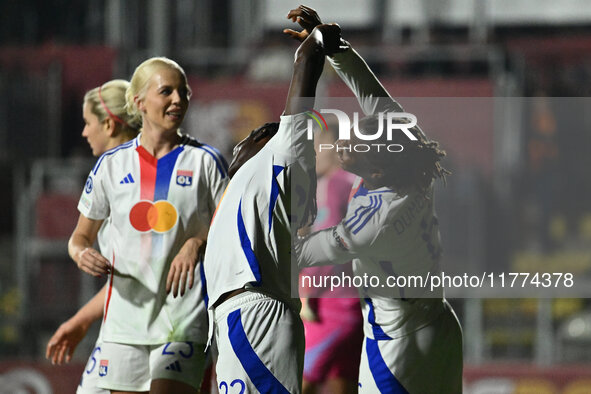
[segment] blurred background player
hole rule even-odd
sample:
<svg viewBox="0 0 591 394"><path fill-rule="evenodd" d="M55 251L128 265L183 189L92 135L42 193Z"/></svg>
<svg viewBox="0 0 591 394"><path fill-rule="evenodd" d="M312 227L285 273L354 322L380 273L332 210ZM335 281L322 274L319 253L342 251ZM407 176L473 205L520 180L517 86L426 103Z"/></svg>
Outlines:
<svg viewBox="0 0 591 394"><path fill-rule="evenodd" d="M337 288L333 289L321 288L299 288L302 299L302 317L305 331L306 345L303 378L303 393L327 392L332 393L353 393L357 391L357 382L362 340L362 319L359 298L354 288ZM346 214L349 196L355 176L341 169L335 151L331 149L319 149L320 144L333 144L337 138L335 132L338 128L338 123L328 121L328 127L314 134L316 153L317 197L317 216L311 231L317 231L337 225ZM301 275L320 276L340 275L342 270L347 275L352 276L350 263L337 266L315 267L302 270Z"/></svg>
<svg viewBox="0 0 591 394"><path fill-rule="evenodd" d="M301 393L304 346L303 327L299 315L300 301L291 297L293 274L290 254L292 226L297 229L308 223L315 214L315 166L313 142L306 139L307 117L304 112L311 106L326 54L339 50L340 30L337 26L319 26L297 50L292 79L285 108L277 133L256 155L238 170L230 183L218 208L210 230L204 264L209 297L213 318L210 323L219 353L216 369L219 388L237 385L249 392ZM291 201L291 192L295 188L301 191L299 203Z"/></svg>
<svg viewBox="0 0 591 394"><path fill-rule="evenodd" d="M392 141L378 140L383 143L404 145L403 152L392 153L385 149L377 152L358 152L350 146L364 142L353 134L351 140L338 140L340 167L359 176L355 184L353 197L349 204L346 216L337 226L311 234L297 247L299 263L303 266L338 264L353 259L354 275L380 278L385 284L387 277L427 276L438 273L441 254L439 228L433 205L433 184L435 179L444 177L446 172L438 163L445 154L436 142L428 140L418 127L412 129L414 141L399 130L392 132ZM359 393L447 393L454 394L462 392L462 332L454 311L444 297L442 288L429 293L425 288L383 287L359 287L364 319L364 343L359 371ZM402 107L390 96L360 56L352 48L328 58L337 73L355 94L366 116L358 124L362 134L373 134L385 117L377 114L392 112L403 112ZM321 23L316 13L307 7L301 7L291 12L306 29Z"/></svg>
<svg viewBox="0 0 591 394"><path fill-rule="evenodd" d="M91 148L93 156L97 157L109 150L136 137L141 126L139 118L129 115L125 108L125 94L130 82L123 80L113 80L88 91L85 95L83 101L83 117L85 125L82 135L87 141ZM69 362L77 346L86 335L91 325L103 316L103 308L106 292L106 285L99 292L72 317L60 325L47 344L46 351L46 357L51 360L53 364L60 364ZM101 330L77 389L77 394L108 393L108 390L97 388L98 370L98 360L100 356L102 343ZM108 220L105 220L97 235L97 241L102 255L109 255L108 248Z"/></svg>
<svg viewBox="0 0 591 394"><path fill-rule="evenodd" d="M194 393L200 385L204 367L204 352L207 324L204 301L204 290L201 285L198 260L204 246L210 220L227 181L226 164L216 151L179 132L191 94L183 69L174 61L162 57L148 59L136 68L126 94L128 112L142 118L142 131L135 139L106 153L100 158L89 176L78 207L81 213L78 224L70 240L69 253L80 269L94 276L109 274L109 279L103 325L103 345L99 367L99 386L115 392ZM98 230L106 217L111 221L108 259L92 248Z"/></svg>

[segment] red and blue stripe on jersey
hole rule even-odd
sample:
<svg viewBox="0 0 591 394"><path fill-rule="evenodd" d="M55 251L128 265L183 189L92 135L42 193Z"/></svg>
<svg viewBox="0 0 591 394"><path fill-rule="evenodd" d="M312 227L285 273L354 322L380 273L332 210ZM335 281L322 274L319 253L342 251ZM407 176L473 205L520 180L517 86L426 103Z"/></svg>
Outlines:
<svg viewBox="0 0 591 394"><path fill-rule="evenodd" d="M178 147L160 159L154 157L141 146L137 146L136 150L138 153L140 168L140 200L157 201L166 200L168 197L170 182L176 162L180 154L184 149L183 145ZM149 255L161 256L162 250L162 234L151 232L142 235L142 260L147 260ZM105 307L104 320L106 320L108 310L113 286L113 274L111 273ZM115 253L113 253L112 260L112 272L114 267L115 257ZM98 162L97 169L100 164ZM112 153L118 149L116 148Z"/></svg>
<svg viewBox="0 0 591 394"><path fill-rule="evenodd" d="M140 199L152 201L166 200L168 197L170 182L177 159L184 149L184 146L179 146L158 160L141 146L136 147L139 156L140 168Z"/></svg>

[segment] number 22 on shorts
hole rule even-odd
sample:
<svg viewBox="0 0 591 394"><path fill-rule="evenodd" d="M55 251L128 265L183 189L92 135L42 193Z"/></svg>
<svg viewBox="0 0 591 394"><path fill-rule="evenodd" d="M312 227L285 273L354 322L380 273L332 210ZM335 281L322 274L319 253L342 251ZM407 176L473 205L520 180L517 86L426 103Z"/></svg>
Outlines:
<svg viewBox="0 0 591 394"><path fill-rule="evenodd" d="M222 388L226 388L223 394L243 394L245 391L246 386L244 382L245 381L243 381L239 379L234 379L230 384L228 388L228 384L224 381L220 382L219 386L220 392L221 394L222 392ZM229 393L229 387L232 388L236 385L240 385L240 391L237 393L233 392Z"/></svg>

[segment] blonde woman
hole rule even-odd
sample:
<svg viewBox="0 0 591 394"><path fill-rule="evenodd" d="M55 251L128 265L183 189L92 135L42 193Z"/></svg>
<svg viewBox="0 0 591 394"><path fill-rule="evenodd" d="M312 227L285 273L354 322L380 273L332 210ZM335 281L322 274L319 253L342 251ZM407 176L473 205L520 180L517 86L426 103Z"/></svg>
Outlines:
<svg viewBox="0 0 591 394"><path fill-rule="evenodd" d="M82 113L85 125L82 134L90 146L94 156L98 156L115 147L136 137L141 124L141 117L129 115L125 108L125 94L129 85L128 81L119 79L110 81L85 93L83 102ZM51 360L53 364L60 364L69 362L77 346L86 335L90 325L102 317L106 287L104 287L72 317L60 325L47 344L46 357ZM98 360L102 346L102 336L100 331L95 346L84 371L77 390L77 394L105 394L109 391L97 387L98 371ZM102 253L107 254L108 246L108 221L105 221L96 237Z"/></svg>
<svg viewBox="0 0 591 394"><path fill-rule="evenodd" d="M159 56L147 60L136 68L126 94L127 113L142 118L142 130L136 138L107 152L100 157L88 178L78 206L81 215L69 243L69 253L82 271L94 276L109 275L103 321L103 345L99 363L99 386L115 393L147 392L156 393L193 393L200 386L204 365L204 351L207 334L206 297L201 281L199 257L204 248L210 221L228 180L226 163L216 150L180 133L179 129L187 110L191 93L184 70L176 62ZM108 218L110 222L108 255L99 253L92 246L102 222Z"/></svg>

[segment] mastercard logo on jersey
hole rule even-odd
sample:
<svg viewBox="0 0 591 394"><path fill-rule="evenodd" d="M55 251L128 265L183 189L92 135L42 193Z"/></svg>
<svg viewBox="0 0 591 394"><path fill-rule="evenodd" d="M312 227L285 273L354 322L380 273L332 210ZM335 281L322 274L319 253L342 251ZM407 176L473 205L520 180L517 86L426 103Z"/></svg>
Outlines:
<svg viewBox="0 0 591 394"><path fill-rule="evenodd" d="M154 202L150 201L140 201L133 206L129 214L129 219L133 228L141 232L147 232L152 230L158 233L164 233L169 231L176 225L178 218L178 214L176 208L169 202L164 200Z"/></svg>

